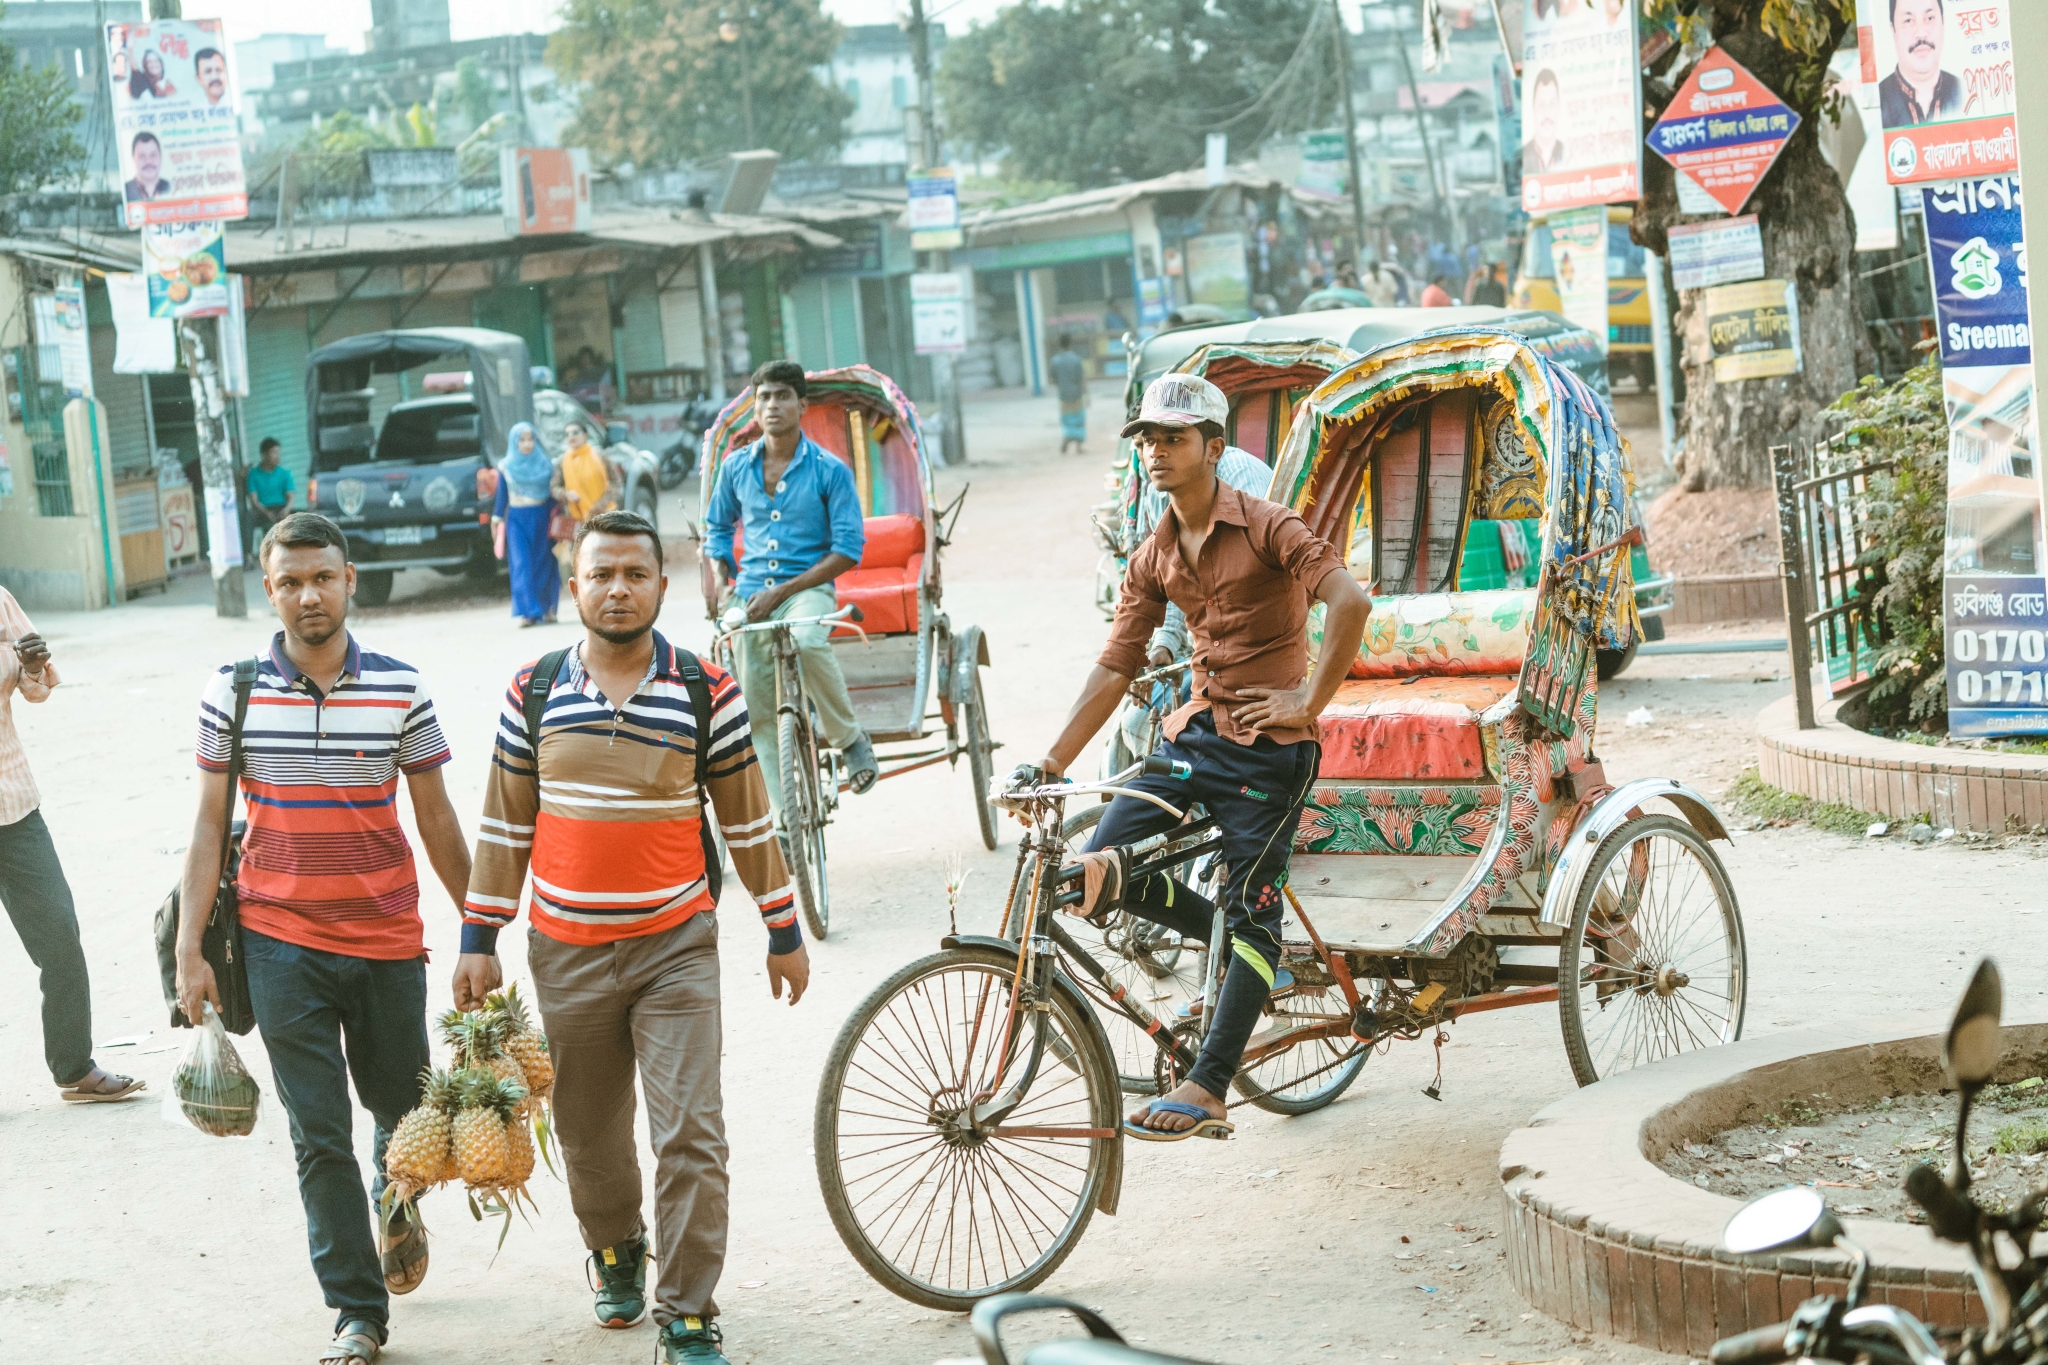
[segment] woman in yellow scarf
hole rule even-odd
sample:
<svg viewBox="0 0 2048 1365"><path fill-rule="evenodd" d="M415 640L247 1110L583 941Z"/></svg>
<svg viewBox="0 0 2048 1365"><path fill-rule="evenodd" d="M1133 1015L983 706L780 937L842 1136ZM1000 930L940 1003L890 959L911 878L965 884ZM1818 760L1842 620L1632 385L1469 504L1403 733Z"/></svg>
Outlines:
<svg viewBox="0 0 2048 1365"><path fill-rule="evenodd" d="M558 539L558 555L566 560L573 555L574 530L592 516L622 504L622 488L610 462L589 443L589 434L581 423L572 421L565 428L568 449L556 467L553 483L553 495L561 509L574 524L568 535ZM564 565L564 574L574 574L572 561Z"/></svg>

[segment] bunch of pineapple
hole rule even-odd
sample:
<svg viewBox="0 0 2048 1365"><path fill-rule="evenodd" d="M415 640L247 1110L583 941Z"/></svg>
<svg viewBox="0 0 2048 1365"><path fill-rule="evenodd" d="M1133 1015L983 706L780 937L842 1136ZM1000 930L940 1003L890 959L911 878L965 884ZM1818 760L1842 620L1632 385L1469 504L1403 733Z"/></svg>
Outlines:
<svg viewBox="0 0 2048 1365"><path fill-rule="evenodd" d="M534 1169L537 1153L535 1132L546 1133L545 1103L554 1079L545 1036L533 1027L515 985L488 997L484 1009L467 1013L451 1010L438 1020L442 1037L454 1052L453 1066L446 1070L431 1069L423 1075L421 1104L403 1118L387 1144L385 1167L392 1201L408 1206L421 1191L458 1179L488 1204L519 1199Z"/></svg>

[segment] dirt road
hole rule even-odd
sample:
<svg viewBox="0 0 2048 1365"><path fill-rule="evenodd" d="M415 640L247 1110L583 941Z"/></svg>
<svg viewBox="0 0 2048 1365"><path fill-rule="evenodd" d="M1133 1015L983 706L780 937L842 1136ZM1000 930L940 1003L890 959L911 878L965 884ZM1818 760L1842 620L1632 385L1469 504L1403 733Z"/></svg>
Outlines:
<svg viewBox="0 0 2048 1365"><path fill-rule="evenodd" d="M1521 1303L1502 1270L1494 1161L1502 1135L1571 1086L1554 1011L1541 1007L1477 1017L1449 1031L1441 1104L1423 1097L1435 1060L1421 1044L1373 1060L1353 1090L1327 1111L1292 1121L1245 1110L1236 1141L1133 1148L1119 1217L1101 1219L1047 1288L1099 1306L1132 1336L1162 1350L1231 1362L1539 1360L1563 1354L1609 1358ZM207 1140L146 1105L66 1109L43 1073L32 971L11 941L0 949L0 1131L7 1203L0 1238L0 1354L14 1361L235 1365L312 1360L331 1320L308 1268L289 1142L276 1113L252 1141ZM1014 846L980 850L967 775L937 767L850 801L831 839L836 927L814 954L814 991L795 1011L767 999L761 933L737 888L725 914L726 1090L734 1182L731 1254L721 1298L734 1361L838 1361L854 1353L876 1365L916 1365L973 1352L965 1322L894 1300L859 1271L835 1238L817 1193L809 1144L814 1079L833 1033L872 982L935 945L945 928L944 871L955 856L970 870L962 923L992 926ZM194 704L204 671L261 645L271 627L215 621L202 586L165 602L42 620L68 681L49 705L15 707L81 909L101 1041L149 1037L100 1056L166 1088L181 1039L166 1032L149 945L149 919L176 875L191 817ZM1740 836L1726 852L1748 923L1754 1034L1850 1012L1869 1015L1945 1009L1974 953L2002 947L2015 1009L2048 987L2040 957L2011 951L2040 928L2039 863L2012 849L1878 847L1792 829ZM975 465L940 475L945 492L973 483L945 572L948 613L987 630L994 662L985 679L1002 765L1041 752L1105 631L1089 603L1095 560L1084 512L1103 495L1103 433L1086 459L1057 459L1053 404L997 400L973 404ZM389 1360L575 1365L647 1360L653 1332L600 1333L590 1322L581 1248L562 1187L541 1173L533 1224L516 1223L493 1262L496 1227L473 1224L458 1197L429 1200L435 1266L424 1287L396 1305ZM1670 773L1716 791L1751 758L1750 715L1785 687L1779 658L1713 654L1645 659L1603 701L1603 748L1611 775ZM448 784L472 832L495 709L513 667L570 636L569 627L516 631L502 602L431 609L432 579L355 621L360 636L424 669L455 751ZM445 1005L457 938L455 912L430 878L424 894L436 1010ZM692 580L676 584L663 627L691 645L704 641ZM508 974L523 979L523 935L506 935ZM1624 713L1647 707L1653 723L1626 727ZM268 1088L261 1047L244 1050Z"/></svg>

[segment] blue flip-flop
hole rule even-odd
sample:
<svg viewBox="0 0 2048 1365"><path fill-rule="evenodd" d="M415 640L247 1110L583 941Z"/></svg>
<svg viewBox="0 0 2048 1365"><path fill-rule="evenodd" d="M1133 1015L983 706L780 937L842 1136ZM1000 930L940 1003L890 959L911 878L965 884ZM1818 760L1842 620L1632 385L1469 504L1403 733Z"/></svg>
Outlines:
<svg viewBox="0 0 2048 1365"><path fill-rule="evenodd" d="M1133 1124L1128 1118L1122 1123L1125 1135L1145 1141L1174 1142L1193 1137L1203 1137L1221 1140L1229 1138L1234 1131L1234 1125L1223 1119L1216 1118L1196 1106L1168 1099L1154 1099L1148 1102L1146 1116L1162 1111L1188 1117L1196 1120L1193 1126L1183 1130L1168 1132Z"/></svg>

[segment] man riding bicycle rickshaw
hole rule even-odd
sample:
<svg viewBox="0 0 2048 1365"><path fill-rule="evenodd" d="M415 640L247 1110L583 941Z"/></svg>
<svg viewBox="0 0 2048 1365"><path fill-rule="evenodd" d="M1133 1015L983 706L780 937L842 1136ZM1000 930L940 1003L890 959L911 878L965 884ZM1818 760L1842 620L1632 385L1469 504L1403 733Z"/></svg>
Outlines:
<svg viewBox="0 0 2048 1365"><path fill-rule="evenodd" d="M753 376L754 415L763 434L758 441L734 453L719 467L717 483L705 509L706 556L720 565L722 582L744 603L748 622L826 616L837 609L834 581L859 563L865 544L863 515L852 472L802 432L808 385L804 368L792 360L766 362ZM857 722L844 678L828 639L830 626L816 621L794 629L803 688L827 744L845 754L851 791L865 794L880 775L871 741ZM738 635L735 657L755 747L780 830L784 812L778 727L779 714L773 638L764 631ZM707 610L716 619L723 603L707 600ZM735 527L741 541L735 566Z"/></svg>
<svg viewBox="0 0 2048 1365"><path fill-rule="evenodd" d="M1198 801L1219 821L1229 876L1222 892L1231 958L1196 1065L1181 1084L1128 1117L1126 1134L1155 1142L1231 1133L1223 1098L1277 979L1285 879L1294 833L1320 761L1316 718L1335 694L1363 637L1371 603L1336 551L1289 509L1231 487L1217 476L1229 406L1221 390L1203 378L1174 372L1147 387L1138 417L1125 428L1153 486L1170 504L1131 555L1109 639L1061 731L1038 768L1020 767L1010 781L1014 788L1061 776L1113 712L1147 661L1147 649L1170 604L1181 608L1193 637L1192 698L1167 720L1157 757L1184 765L1178 776L1142 776L1127 785L1184 808ZM1082 859L1085 894L1075 913L1098 920L1120 907L1195 941L1208 941L1215 907L1206 898L1162 874L1127 883L1125 846L1172 827L1179 819L1147 801L1119 794L1107 809ZM1311 675L1306 640L1311 598L1326 605L1323 649Z"/></svg>

